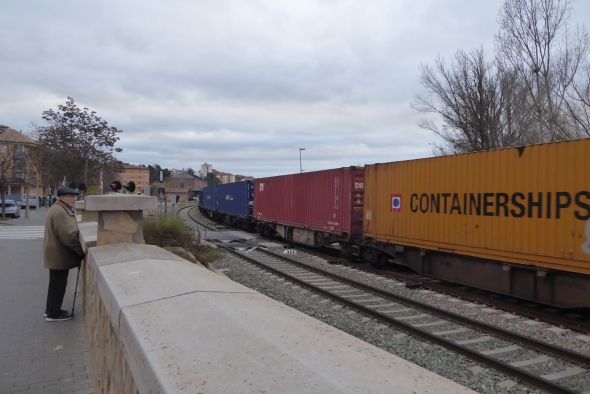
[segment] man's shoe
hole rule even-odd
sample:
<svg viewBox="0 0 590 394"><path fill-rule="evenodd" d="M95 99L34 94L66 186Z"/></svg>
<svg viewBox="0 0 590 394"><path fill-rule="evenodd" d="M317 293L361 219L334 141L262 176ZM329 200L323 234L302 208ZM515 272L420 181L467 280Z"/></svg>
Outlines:
<svg viewBox="0 0 590 394"><path fill-rule="evenodd" d="M48 322L52 322L63 321L69 320L73 318L73 316L67 312L63 313L60 312L58 315L54 316L48 316L44 319Z"/></svg>
<svg viewBox="0 0 590 394"><path fill-rule="evenodd" d="M64 314L65 312L65 314L69 313L68 311L61 309L60 308L59 314ZM44 314L43 312L43 317L46 318L47 316L47 312L45 312Z"/></svg>

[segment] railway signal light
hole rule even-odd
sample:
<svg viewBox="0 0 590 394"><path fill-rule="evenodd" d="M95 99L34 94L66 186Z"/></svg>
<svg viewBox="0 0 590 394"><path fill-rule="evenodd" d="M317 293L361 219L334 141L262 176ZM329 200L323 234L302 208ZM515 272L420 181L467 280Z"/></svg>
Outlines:
<svg viewBox="0 0 590 394"><path fill-rule="evenodd" d="M117 180L116 180L112 182L110 186L111 190L111 191L115 192L119 192L121 190L122 186L121 182Z"/></svg>
<svg viewBox="0 0 590 394"><path fill-rule="evenodd" d="M123 188L126 192L130 193L134 193L136 187L135 182L131 181L124 185L122 185L120 181L116 180L111 183L110 187L113 192L120 192Z"/></svg>

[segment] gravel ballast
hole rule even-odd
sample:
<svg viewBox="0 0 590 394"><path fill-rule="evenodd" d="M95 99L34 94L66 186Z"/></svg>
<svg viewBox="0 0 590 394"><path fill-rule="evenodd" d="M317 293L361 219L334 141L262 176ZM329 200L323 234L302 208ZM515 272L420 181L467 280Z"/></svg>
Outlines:
<svg viewBox="0 0 590 394"><path fill-rule="evenodd" d="M224 257L214 263L213 267L233 280L262 293L289 306L400 357L476 391L484 393L496 393L500 392L513 393L536 392L540 391L525 385L515 383L506 376L482 366L460 355L450 352L442 347L418 340L400 331L325 298L243 261L225 252ZM429 304L472 317L481 315L483 320L493 324L501 318L502 313L481 313L481 306L465 306L466 302L460 301L447 301L451 298L447 296L436 297L429 291L407 289L401 283L348 267L328 264L323 259L312 256L304 252L298 252L294 257L335 273L421 301L428 301ZM518 326L520 318L505 319L511 328ZM548 336L554 339L567 337L567 335L549 332ZM539 330L539 326L527 326L528 332L523 334L529 335L531 330ZM571 346L577 341L568 337L567 342Z"/></svg>

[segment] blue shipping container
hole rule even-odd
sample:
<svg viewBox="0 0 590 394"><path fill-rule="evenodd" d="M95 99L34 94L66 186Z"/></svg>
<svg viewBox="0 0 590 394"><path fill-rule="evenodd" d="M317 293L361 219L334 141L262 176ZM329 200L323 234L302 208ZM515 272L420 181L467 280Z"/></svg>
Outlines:
<svg viewBox="0 0 590 394"><path fill-rule="evenodd" d="M253 211L253 181L245 181L233 183L217 185L217 206L216 211L230 216L242 218L243 219L252 217Z"/></svg>
<svg viewBox="0 0 590 394"><path fill-rule="evenodd" d="M201 208L214 212L216 211L217 204L216 203L216 187L214 186L204 187L202 191L199 202Z"/></svg>

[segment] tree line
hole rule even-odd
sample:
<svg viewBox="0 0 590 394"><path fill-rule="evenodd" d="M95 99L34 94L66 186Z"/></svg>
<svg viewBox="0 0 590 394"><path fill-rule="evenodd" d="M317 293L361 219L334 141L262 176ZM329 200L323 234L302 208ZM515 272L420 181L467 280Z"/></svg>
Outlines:
<svg viewBox="0 0 590 394"><path fill-rule="evenodd" d="M79 108L73 97L68 97L65 103L58 105L56 109L43 110L42 117L48 124L44 126L35 126L33 132L40 144L44 171L47 182L54 191L58 186L64 184L85 189L89 185L94 188L98 185L101 171L103 175L104 189L108 190L109 183L115 179L122 168L122 163L114 157L114 152L122 152L121 148L114 145L119 141L122 130L110 125L94 111L87 108ZM147 165L149 173L149 185L159 183L161 171L164 179L171 177L171 171L158 164ZM187 172L194 176L196 172L190 167Z"/></svg>
<svg viewBox="0 0 590 394"><path fill-rule="evenodd" d="M98 184L100 169L107 178L120 170L121 163L113 156L113 152L122 152L121 148L114 145L119 141L122 130L110 125L94 111L87 108L79 108L72 97L68 97L65 103L58 105L56 109L50 109L42 112L42 118L47 122L47 126L35 126L33 133L38 138L43 159L43 168L47 182L54 190L61 184L67 184L85 189L89 183Z"/></svg>
<svg viewBox="0 0 590 394"><path fill-rule="evenodd" d="M98 185L101 171L102 171L105 188L114 179L121 170L122 163L114 157L114 152L121 152L122 148L114 146L120 139L119 134L123 131L111 125L94 111L87 108L80 108L72 97L68 97L65 103L58 105L56 109L50 109L42 112L42 118L48 124L44 126L35 126L33 133L40 143L43 161L43 167L47 182L54 191L61 183L84 189L89 185ZM164 178L170 177L170 170L162 167L158 164L148 165L150 184L158 181L162 170Z"/></svg>
<svg viewBox="0 0 590 394"><path fill-rule="evenodd" d="M424 91L416 96L413 107L424 114L435 114L421 121L420 126L438 135L443 141L435 146L436 153L449 154L491 149L535 143L558 141L590 136L590 48L588 34L583 26L570 27L572 7L570 0L505 0L498 16L499 29L494 38L496 52L491 56L486 55L483 49L459 50L450 63L439 57L433 65L421 65L421 81Z"/></svg>

